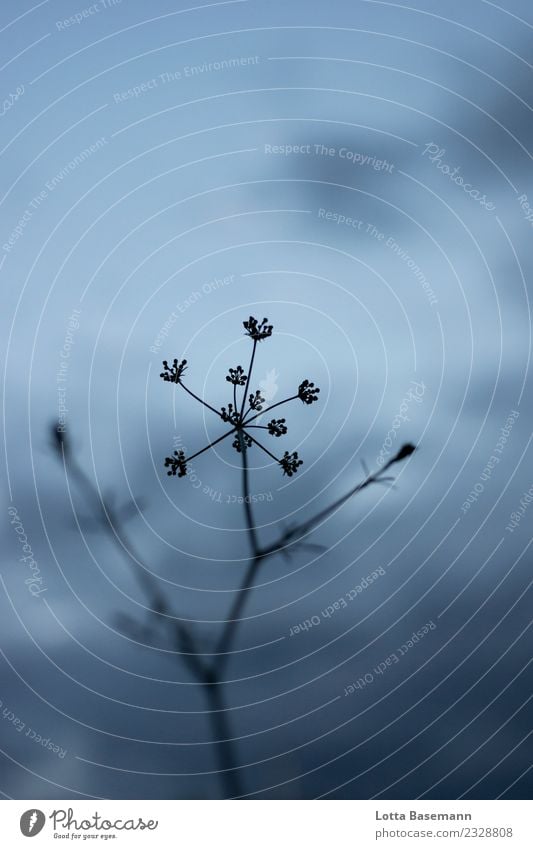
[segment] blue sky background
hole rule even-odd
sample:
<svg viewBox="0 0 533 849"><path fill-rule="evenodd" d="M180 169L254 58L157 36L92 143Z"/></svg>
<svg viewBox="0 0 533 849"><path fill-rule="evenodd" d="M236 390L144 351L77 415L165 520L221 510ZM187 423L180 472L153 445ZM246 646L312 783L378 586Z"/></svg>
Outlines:
<svg viewBox="0 0 533 849"><path fill-rule="evenodd" d="M533 205L531 138L532 17L526 0L402 4L370 0L321 4L251 0L207 4L43 2L33 7L11 1L2 4L1 239L3 391L2 708L3 794L15 798L216 798L220 791L202 693L179 658L167 650L139 646L116 627L119 614L143 619L145 602L127 560L91 522L93 506L50 451L48 425L58 414L58 387L66 389L67 423L78 458L102 495L136 502L126 533L180 616L191 622L203 651L211 650L244 570L248 551L240 493L239 458L228 442L194 462L195 480L167 478L162 462L178 438L193 452L218 435L217 420L158 378L162 358L188 358L188 385L218 407L228 402L226 369L250 357L241 322L251 313L271 319L276 333L259 348L255 374L279 401L307 377L321 386L320 404L287 408L288 433L281 450L298 450L305 465L290 481L265 456L250 452L252 492L270 497L255 507L263 540L273 540L284 522L304 520L359 480L362 459L372 468L412 383L423 387L420 403L411 399L397 441L415 441L420 450L399 470L396 489L372 488L342 508L312 535L325 549L267 561L247 607L225 689L246 794L256 798L494 798L528 798L531 733L529 501L517 528L505 529L532 484L530 351L531 227L521 196ZM398 663L360 692L344 697L347 685L370 672L430 620L438 625ZM351 603L307 632L289 637L291 626L316 615L380 566L386 573ZM8 508L16 506L47 590L32 598ZM495 208L489 210L456 183L424 152L428 146ZM63 384L57 377L73 311L79 310ZM25 735L29 727L67 751L62 758ZM45 185L99 139L101 143L49 190ZM352 162L341 151L388 161L390 170ZM266 153L267 145L309 145L310 153ZM320 209L361 221L359 229L326 219ZM493 451L512 411L518 412L501 453ZM430 299L408 260L423 272L435 297ZM161 345L157 338L173 312L177 316ZM217 70L217 62L243 59L248 63ZM316 155L314 144L333 149L333 155ZM17 733L10 711L27 727ZM468 511L463 503L483 483ZM20 237L8 243L26 213Z"/></svg>

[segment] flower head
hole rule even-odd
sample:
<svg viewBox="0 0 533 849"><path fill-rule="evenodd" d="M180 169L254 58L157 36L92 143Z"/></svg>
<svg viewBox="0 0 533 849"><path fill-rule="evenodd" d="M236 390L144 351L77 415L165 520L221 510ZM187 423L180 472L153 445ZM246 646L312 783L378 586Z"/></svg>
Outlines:
<svg viewBox="0 0 533 849"><path fill-rule="evenodd" d="M259 389L256 392L249 395L249 406L251 410L261 411L265 402L265 398L261 396Z"/></svg>
<svg viewBox="0 0 533 849"><path fill-rule="evenodd" d="M264 340L272 335L273 326L267 324L268 320L267 318L263 318L260 324L257 319L252 316L250 316L248 320L243 322L246 334L256 342Z"/></svg>
<svg viewBox="0 0 533 849"><path fill-rule="evenodd" d="M172 367L168 366L168 360L163 360L163 366L165 370L159 375L164 381L179 383L181 377L187 366L187 360L183 359L179 364L177 358L174 358Z"/></svg>
<svg viewBox="0 0 533 849"><path fill-rule="evenodd" d="M165 458L165 467L170 467L170 470L166 473L170 476L175 476L177 472L178 477L183 477L187 474L186 463L186 459L183 450L174 451L174 456Z"/></svg>
<svg viewBox="0 0 533 849"><path fill-rule="evenodd" d="M283 473L288 476L291 477L304 462L298 458L298 453L293 451L291 455L287 450L279 462L283 469Z"/></svg>
<svg viewBox="0 0 533 849"><path fill-rule="evenodd" d="M309 405L318 400L318 394L321 390L313 383L308 380L304 380L298 387L298 396L302 402Z"/></svg>
<svg viewBox="0 0 533 849"><path fill-rule="evenodd" d="M165 381L176 383L192 397L219 417L230 429L195 453L186 458L183 451L174 451L174 455L165 459L165 466L169 469L168 474L182 477L187 474L187 463L229 436L233 435L232 447L242 455L254 444L281 466L284 474L292 476L303 463L296 452L290 453L286 451L280 460L253 435L264 429L270 436L279 437L287 433L286 418L272 419L265 425L259 423L261 414L298 398L308 405L316 401L320 390L307 379L300 384L297 394L266 407L267 402L264 394L259 390L248 393L256 349L256 344L272 335L272 326L267 323L269 319L263 318L261 323L251 315L248 320L243 322L246 333L255 342L247 372L239 365L228 370L225 380L233 386L233 401L218 409L196 395L181 379L188 361L175 359L171 368L166 361L162 361L165 371L160 375Z"/></svg>
<svg viewBox="0 0 533 849"><path fill-rule="evenodd" d="M281 419L273 419L268 423L267 428L270 435L277 437L287 434L287 428L285 424L285 418Z"/></svg>
<svg viewBox="0 0 533 849"><path fill-rule="evenodd" d="M234 369L230 368L227 377L226 375L226 380L236 386L241 386L245 385L247 380L247 376L244 372L243 368L239 365Z"/></svg>
<svg viewBox="0 0 533 849"><path fill-rule="evenodd" d="M229 403L227 408L222 406L221 410L221 414L222 421L227 422L234 424L238 424L240 419L239 413L232 403Z"/></svg>

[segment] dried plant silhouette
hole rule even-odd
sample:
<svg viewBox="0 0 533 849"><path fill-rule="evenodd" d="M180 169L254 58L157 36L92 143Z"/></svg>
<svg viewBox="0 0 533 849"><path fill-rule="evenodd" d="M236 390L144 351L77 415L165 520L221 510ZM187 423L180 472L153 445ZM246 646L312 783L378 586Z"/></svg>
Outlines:
<svg viewBox="0 0 533 849"><path fill-rule="evenodd" d="M233 385L233 401L219 411L191 391L184 383L182 377L187 367L187 360L174 359L172 367L168 367L168 361L163 361L164 370L160 375L165 381L174 383L181 387L190 395L218 416L225 423L232 424L232 428L187 459L183 450L174 451L174 455L165 459L165 466L170 468L168 475L186 476L188 463L228 437L236 433L232 446L244 457L248 449L255 445L281 466L284 474L291 477L303 463L296 452L285 451L282 457L278 458L249 432L250 429L266 430L269 436L280 437L287 433L286 418L271 419L267 425L251 424L261 416L297 398L308 405L318 400L319 389L312 382L305 380L299 385L297 393L282 401L264 408L266 401L259 389L248 395L256 352L258 344L271 336L273 328L265 317L260 323L252 315L243 324L247 336L254 341L247 375L241 365L229 369L225 380ZM240 397L239 388L244 386Z"/></svg>
<svg viewBox="0 0 533 849"><path fill-rule="evenodd" d="M206 446L187 457L181 448L163 461L169 476L186 477L188 463L232 435L232 447L240 454L242 465L242 492L246 529L250 546L250 559L212 652L201 651L195 634L170 607L153 574L142 565L143 559L137 552L125 533L124 524L138 510L132 501L118 507L112 496L101 497L95 485L79 463L64 428L52 425L53 447L95 511L98 522L129 563L147 600L148 624L142 625L127 617L121 617L119 626L140 641L153 640L157 634L165 634L193 677L203 689L207 702L219 774L225 799L239 797L245 794L224 699L225 669L231 658L242 613L254 585L258 571L266 559L279 553L287 557L298 547L311 545L304 539L313 529L355 495L371 485L392 482L394 478L384 473L394 465L409 457L415 450L415 446L407 442L380 470L370 473L364 465L365 477L342 496L301 523L283 530L273 544L262 546L253 515L249 481L248 451L253 448L265 452L282 470L283 475L292 477L303 463L296 451L287 451L279 458L257 438L263 430L265 437L283 438L289 431L285 418L272 418L266 425L258 423L258 419L276 408L299 399L306 407L318 401L320 391L309 379L302 380L295 393L282 401L266 406L261 390L249 391L258 345L272 336L273 328L265 317L261 322L251 316L242 324L253 345L246 373L241 365L229 369L225 381L232 386L232 400L219 409L198 396L183 381L188 361L175 358L171 366L163 360L163 380L181 389L231 427Z"/></svg>

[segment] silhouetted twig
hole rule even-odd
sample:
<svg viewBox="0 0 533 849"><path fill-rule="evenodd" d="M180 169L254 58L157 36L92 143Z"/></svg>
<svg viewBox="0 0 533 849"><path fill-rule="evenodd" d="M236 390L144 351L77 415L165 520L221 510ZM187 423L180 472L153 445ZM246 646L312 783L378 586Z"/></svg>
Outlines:
<svg viewBox="0 0 533 849"><path fill-rule="evenodd" d="M247 371L240 365L230 368L225 380L233 385L233 401L218 411L186 387L182 378L187 361L175 359L170 370L167 361L163 361L164 371L160 374L164 380L176 383L198 401L221 417L223 421L233 425L232 429L186 459L183 451L175 451L174 456L165 458L165 466L170 468L168 474L183 477L187 474L187 463L236 432L236 436L232 445L242 457L242 491L247 531L250 543L251 557L241 584L237 591L215 649L212 671L216 679L215 692L219 693L222 685L221 675L230 657L243 609L252 590L261 564L268 557L277 553L287 555L297 545L302 545L303 538L356 494L372 484L393 482L393 478L384 474L393 464L401 461L413 453L416 447L408 443L384 466L374 473L366 472L366 477L343 496L302 523L284 531L274 543L262 548L259 542L251 504L247 452L254 445L280 465L285 475L292 477L303 463L296 452L286 451L280 459L249 432L251 428L265 430L271 436L278 438L287 434L286 418L272 419L266 426L252 424L258 417L292 401L299 400L308 406L317 401L320 390L313 382L306 379L301 382L296 393L264 409L265 400L258 389L248 395L258 344L271 336L273 328L265 317L261 322L251 316L243 324L247 335L253 340L253 347ZM243 386L242 397L239 403L238 388Z"/></svg>
<svg viewBox="0 0 533 849"><path fill-rule="evenodd" d="M286 418L272 419L266 425L252 424L258 417L294 400L299 400L307 406L317 401L320 390L307 378L301 382L296 393L281 401L264 408L265 400L258 389L248 395L258 344L272 336L273 328L265 317L261 322L251 316L242 324L253 345L247 374L241 365L229 369L225 380L232 385L232 401L218 411L183 383L183 374L188 369L187 360L163 361L162 379L185 390L187 394L232 427L224 433L187 458L183 450L177 450L164 460L169 475L183 477L187 476L187 464L230 436L236 434L232 446L242 457L242 489L246 526L251 552L251 557L209 661L198 649L192 630L173 613L161 592L157 581L141 564L141 559L125 535L121 523L132 514L132 503L115 508L111 497L102 500L92 482L78 462L64 428L52 425L52 443L67 468L98 513L101 525L123 554L129 554L128 561L150 604L149 612L171 635L172 643L193 677L203 688L208 704L214 745L225 798L235 798L244 794L223 696L224 681L222 674L231 656L242 614L263 561L278 553L288 556L296 546L318 547L302 540L354 496L372 484L390 484L395 479L384 473L394 465L409 457L416 449L411 443L404 444L393 458L377 471L370 473L363 463L365 477L342 496L304 521L282 531L277 540L265 547L260 544L251 504L249 480L248 451L254 446L262 450L281 467L283 474L292 477L303 463L296 452L286 452L279 458L248 431L261 429L276 439L287 435ZM132 624L129 618L123 617L123 627L131 630ZM145 637L151 631L145 625L142 632Z"/></svg>

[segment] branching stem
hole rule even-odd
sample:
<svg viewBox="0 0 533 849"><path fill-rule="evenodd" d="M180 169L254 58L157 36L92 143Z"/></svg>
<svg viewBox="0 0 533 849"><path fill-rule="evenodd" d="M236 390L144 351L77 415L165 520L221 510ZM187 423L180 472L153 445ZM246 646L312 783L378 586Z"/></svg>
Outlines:
<svg viewBox="0 0 533 849"><path fill-rule="evenodd" d="M222 418L222 414L208 403L202 399L193 392L179 379L179 385L190 395L197 401L213 412L218 416Z"/></svg>
<svg viewBox="0 0 533 849"><path fill-rule="evenodd" d="M279 459L253 437L249 434L248 435L248 436L252 442L258 446L260 448L277 463L279 464Z"/></svg>
<svg viewBox="0 0 533 849"><path fill-rule="evenodd" d="M250 422L259 417L269 412L275 408L298 398L300 396L295 395L278 402L265 409L248 419L247 418L246 425L248 426Z"/></svg>
<svg viewBox="0 0 533 849"><path fill-rule="evenodd" d="M186 458L185 462L189 462L191 461L232 434L235 432L236 428L233 428L224 434L210 443L202 449L197 452L189 457Z"/></svg>
<svg viewBox="0 0 533 849"><path fill-rule="evenodd" d="M241 422L243 418L244 409L247 397L248 390L251 378L254 361L257 345L257 340L254 339L253 343L253 347L247 378L242 401L240 413Z"/></svg>

